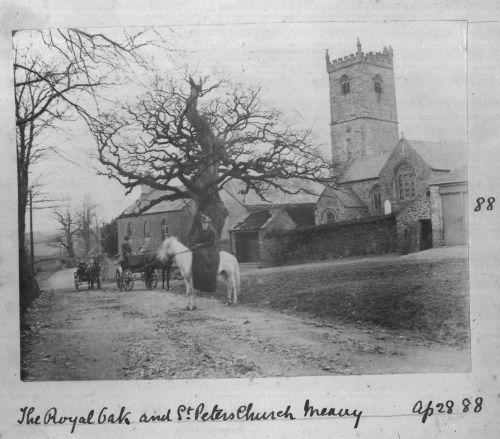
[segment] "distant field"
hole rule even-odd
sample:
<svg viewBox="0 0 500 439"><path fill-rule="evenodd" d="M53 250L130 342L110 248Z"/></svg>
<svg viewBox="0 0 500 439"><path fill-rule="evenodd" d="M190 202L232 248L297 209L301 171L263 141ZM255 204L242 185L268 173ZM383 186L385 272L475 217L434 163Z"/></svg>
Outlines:
<svg viewBox="0 0 500 439"><path fill-rule="evenodd" d="M373 324L389 329L404 329L414 331L425 337L451 344L467 343L469 326L469 294L467 260L463 258L443 259L434 261L404 260L396 257L392 260L367 259L346 264L304 265L294 270L257 271L243 278L239 302L245 305L270 308L290 312L307 313L326 320ZM222 299L226 291L221 287L216 295Z"/></svg>

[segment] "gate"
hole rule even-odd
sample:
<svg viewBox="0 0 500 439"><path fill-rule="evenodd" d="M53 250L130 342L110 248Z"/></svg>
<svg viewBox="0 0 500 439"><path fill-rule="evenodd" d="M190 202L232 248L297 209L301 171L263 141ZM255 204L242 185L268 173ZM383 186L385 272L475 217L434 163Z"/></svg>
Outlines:
<svg viewBox="0 0 500 439"><path fill-rule="evenodd" d="M445 245L462 245L467 243L467 222L466 215L467 197L465 192L459 192L449 193L442 191L441 193L444 236L444 241Z"/></svg>
<svg viewBox="0 0 500 439"><path fill-rule="evenodd" d="M240 232L235 234L235 244L236 256L239 262L260 262L259 239L259 232Z"/></svg>

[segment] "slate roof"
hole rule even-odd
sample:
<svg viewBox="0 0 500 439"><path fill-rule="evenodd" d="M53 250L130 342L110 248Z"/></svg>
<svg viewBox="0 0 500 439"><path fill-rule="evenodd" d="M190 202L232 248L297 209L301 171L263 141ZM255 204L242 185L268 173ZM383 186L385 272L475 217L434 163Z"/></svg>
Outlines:
<svg viewBox="0 0 500 439"><path fill-rule="evenodd" d="M462 143L434 142L407 140L408 144L415 150L432 169L452 170L463 166L467 164L466 145Z"/></svg>
<svg viewBox="0 0 500 439"><path fill-rule="evenodd" d="M438 177L429 184L436 185L449 183L453 183L466 182L467 180L467 171L466 167L462 167L443 175Z"/></svg>
<svg viewBox="0 0 500 439"><path fill-rule="evenodd" d="M163 201L155 205L143 212L143 214L148 214L165 212L178 211L185 207L188 202L189 204L190 199L177 199L179 200L167 201ZM154 200L165 194L165 191L155 190L153 189L146 193L141 195L138 200L125 209L120 216L121 217L137 215L139 212L139 207L138 203L142 205L146 203L151 200Z"/></svg>
<svg viewBox="0 0 500 439"><path fill-rule="evenodd" d="M330 187L327 187L324 192L322 196L327 198L329 197L333 198L337 198L346 208L361 208L367 206L363 202L353 190L349 189L334 189Z"/></svg>
<svg viewBox="0 0 500 439"><path fill-rule="evenodd" d="M378 178L380 172L390 156L390 152L385 154L381 154L366 156L355 160L351 163L343 174L339 182L340 183L344 182L362 180Z"/></svg>
<svg viewBox="0 0 500 439"><path fill-rule="evenodd" d="M315 224L315 203L307 204L298 204L285 206L284 209L288 214L295 222L299 227L307 226L311 226Z"/></svg>
<svg viewBox="0 0 500 439"><path fill-rule="evenodd" d="M268 221L272 215L269 210L260 210L252 212L245 217L242 221L238 223L234 226L233 230L254 230L262 228Z"/></svg>

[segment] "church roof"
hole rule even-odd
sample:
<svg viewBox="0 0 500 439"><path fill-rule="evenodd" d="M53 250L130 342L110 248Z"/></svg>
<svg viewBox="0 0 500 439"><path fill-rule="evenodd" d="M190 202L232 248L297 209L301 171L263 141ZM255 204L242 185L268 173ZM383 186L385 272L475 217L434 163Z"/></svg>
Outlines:
<svg viewBox="0 0 500 439"><path fill-rule="evenodd" d="M466 154L466 146L464 143L432 142L425 141L407 140L407 142L422 158L431 168L435 169L450 170L458 168L465 165L467 161Z"/></svg>
<svg viewBox="0 0 500 439"><path fill-rule="evenodd" d="M164 195L167 192L164 191L152 189L139 197L139 199L124 210L120 216L122 217L127 216L133 216L139 214L140 205L144 205ZM190 200L188 199L179 199L177 200L170 201L164 200L148 209L141 213L143 214L147 214L177 211L185 207Z"/></svg>
<svg viewBox="0 0 500 439"><path fill-rule="evenodd" d="M328 197L337 199L347 208L362 208L367 206L363 202L353 190L349 189L335 189L328 186L323 193L322 197L328 198Z"/></svg>
<svg viewBox="0 0 500 439"><path fill-rule="evenodd" d="M345 182L378 178L380 172L390 156L390 152L385 154L381 154L366 156L356 159L349 165L339 181L340 183Z"/></svg>
<svg viewBox="0 0 500 439"><path fill-rule="evenodd" d="M458 142L451 143L447 142L435 142L411 140L403 139L432 169L438 170L452 170L465 165L467 161L466 156L466 144ZM378 178L380 172L390 156L390 153L371 155L359 158L350 163L338 183L343 183L353 181L365 180Z"/></svg>

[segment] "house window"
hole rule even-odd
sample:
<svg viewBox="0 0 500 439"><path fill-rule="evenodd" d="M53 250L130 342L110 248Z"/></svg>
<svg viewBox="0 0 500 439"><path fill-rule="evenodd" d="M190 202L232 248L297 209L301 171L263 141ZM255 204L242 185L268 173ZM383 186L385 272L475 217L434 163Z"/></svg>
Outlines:
<svg viewBox="0 0 500 439"><path fill-rule="evenodd" d="M370 194L370 199L372 214L375 215L380 215L382 212L382 207L380 190L380 186L377 184L372 187Z"/></svg>
<svg viewBox="0 0 500 439"><path fill-rule="evenodd" d="M146 221L145 220L143 228L144 230L144 238L149 237L151 236L150 232L150 228L149 223L150 222Z"/></svg>
<svg viewBox="0 0 500 439"><path fill-rule="evenodd" d="M133 238L134 234L134 228L132 224L132 223L129 222L127 226L127 235L129 238Z"/></svg>
<svg viewBox="0 0 500 439"><path fill-rule="evenodd" d="M162 241L165 240L168 235L168 224L167 224L165 219L163 219L161 223L161 233Z"/></svg>
<svg viewBox="0 0 500 439"><path fill-rule="evenodd" d="M397 193L399 200L410 200L414 198L416 194L416 178L414 169L407 163L402 163L398 168L396 172L396 181Z"/></svg>
<svg viewBox="0 0 500 439"><path fill-rule="evenodd" d="M341 91L342 94L346 94L350 92L350 84L348 76L344 74L340 79Z"/></svg>
<svg viewBox="0 0 500 439"><path fill-rule="evenodd" d="M335 223L336 221L336 217L335 212L331 209L327 209L323 211L321 218L321 222L322 224L326 224Z"/></svg>

